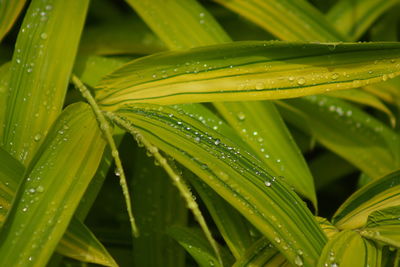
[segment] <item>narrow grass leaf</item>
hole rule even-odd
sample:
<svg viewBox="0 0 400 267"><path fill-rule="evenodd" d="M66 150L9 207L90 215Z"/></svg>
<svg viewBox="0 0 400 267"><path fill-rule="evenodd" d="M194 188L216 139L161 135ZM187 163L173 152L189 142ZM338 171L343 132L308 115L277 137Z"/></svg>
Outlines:
<svg viewBox="0 0 400 267"><path fill-rule="evenodd" d="M264 162L268 166L276 171L278 176L286 176L288 182L312 202L316 207L316 197L312 182L312 178L302 157L298 152L296 145L293 143L273 104L267 105L254 102L250 105L243 102L229 103L213 103L218 112L222 114L228 122L232 125L242 124L242 128L233 127L241 135L244 126L248 130L259 134L257 140L251 138L244 138L256 153L264 149L264 145L270 147L269 154L278 159L282 158L281 149L277 149L273 140L277 135L268 135L269 132L282 134L280 140L281 146L285 147L288 160L285 163L285 168L281 163L278 169L272 160ZM171 49L187 48L228 42L232 41L223 29L213 17L209 15L208 11L200 5L195 0L176 0L165 3L162 1L139 1L132 0L128 1L168 46ZM253 121L263 121L265 117L272 118L266 121L262 128L260 124L251 124L250 120L237 122L238 118L237 114L230 112L226 112L235 109L242 111L252 113ZM162 24L170 26L158 28L159 22L158 17L163 17ZM293 177L293 173L283 172L283 168L289 169L299 174ZM212 68L212 66L205 63L202 67ZM176 13L177 9L180 13L179 16L171 15ZM185 23L181 23L182 16L186 19ZM263 86L263 82L256 84L256 86ZM191 29L187 29L187 25L192 25ZM258 140L266 140L261 143ZM145 2L146 9L143 8ZM261 159L265 159L263 154ZM195 32L192 28L196 28ZM248 110L251 106L252 110ZM264 131L268 129L271 131Z"/></svg>
<svg viewBox="0 0 400 267"><path fill-rule="evenodd" d="M267 30L282 40L295 41L323 41L328 42L344 40L344 36L338 33L328 22L322 13L321 13L313 6L305 0L298 0L294 1L290 0L213 0L216 2L247 18L256 24Z"/></svg>
<svg viewBox="0 0 400 267"><path fill-rule="evenodd" d="M313 179L305 161L280 116L275 106L270 102L246 102L244 103L230 103L230 105L221 105L219 111L232 126L252 148L255 155L275 172L279 176L285 177L286 181L295 188L297 192L311 200L314 206L317 207L317 203ZM264 114L260 120L260 114ZM278 127L270 127L275 125Z"/></svg>
<svg viewBox="0 0 400 267"><path fill-rule="evenodd" d="M8 86L10 95L8 99L3 140L5 149L26 165L32 158L35 152L46 135L49 128L61 111L76 51L86 15L89 0L80 1L76 0L66 1L49 0L49 1L34 0L30 4L17 38L11 66L11 75Z"/></svg>
<svg viewBox="0 0 400 267"><path fill-rule="evenodd" d="M217 258L214 253L212 248L200 230L201 229L173 226L168 229L168 234L174 238L180 245L184 247L187 252L194 258L199 266L203 267L216 266L214 267L230 266L233 260L232 256L226 252L222 254L223 258L223 264L219 263Z"/></svg>
<svg viewBox="0 0 400 267"><path fill-rule="evenodd" d="M172 185L168 176L163 169L154 165L154 159L145 155L147 153L142 149L136 149L133 155L134 159L133 171L131 179L133 204L133 209L137 218L137 222L141 235L133 240L133 255L135 266L152 266L181 267L185 266L185 256L184 251L167 233L167 228L173 225L185 226L187 222L187 209L177 189Z"/></svg>
<svg viewBox="0 0 400 267"><path fill-rule="evenodd" d="M65 256L84 262L88 262L105 266L115 267L119 266L108 252L96 238L93 234L81 221L76 218L73 218L70 223L68 227L68 231L66 231L55 250Z"/></svg>
<svg viewBox="0 0 400 267"><path fill-rule="evenodd" d="M228 203L217 194L206 184L192 174L184 176L189 179L189 180L196 190L205 204L213 219L219 231L234 257L237 259L243 256L246 250L250 247L253 242L253 235L257 236L258 234L256 230L252 228L244 217Z"/></svg>
<svg viewBox="0 0 400 267"><path fill-rule="evenodd" d="M325 218L316 216L316 220L317 220L320 226L321 227L328 238L331 238L339 232L339 230L330 222Z"/></svg>
<svg viewBox="0 0 400 267"><path fill-rule="evenodd" d="M359 233L350 230L346 230L339 233L329 240L322 253L317 266L320 267L329 266L333 267L340 266L352 266L356 267L373 266L380 266L381 256L381 249L375 244L362 238Z"/></svg>
<svg viewBox="0 0 400 267"><path fill-rule="evenodd" d="M353 105L332 97L317 95L296 99L287 100L284 102L279 102L284 116L286 118L297 127L313 135L316 140L351 163L359 168L369 176L374 179L379 178L399 168L400 166L400 138L395 132L384 124Z"/></svg>
<svg viewBox="0 0 400 267"><path fill-rule="evenodd" d="M98 55L116 55L139 54L149 54L166 50L165 45L141 20L137 19L135 20L130 17L122 16L118 16L111 20L90 26L90 24L84 31L79 49L79 52L83 54Z"/></svg>
<svg viewBox="0 0 400 267"><path fill-rule="evenodd" d="M210 129L182 112L171 107L143 104L137 104L118 111L116 114L122 118L113 118L117 124L130 124L139 129L144 136L197 175L239 211L254 225L293 263L300 248L305 254L305 266L312 266L321 250L326 238L309 211L300 198L288 187L284 181L265 172L258 160L214 130Z"/></svg>
<svg viewBox="0 0 400 267"><path fill-rule="evenodd" d="M11 74L10 69L10 62L7 62L0 66L0 137L3 136L4 121L5 117L7 102L8 82ZM0 139L0 145L3 145L2 141L3 141L1 137Z"/></svg>
<svg viewBox="0 0 400 267"><path fill-rule="evenodd" d="M382 102L378 97L371 93L367 93L366 91L362 90L355 89L351 89L349 90L337 91L328 93L327 95L351 101L355 103L372 107L386 114L393 125L395 124L395 117L391 110L383 103ZM392 80L389 81L397 80L396 79L396 78ZM383 84L382 86L379 88L382 88Z"/></svg>
<svg viewBox="0 0 400 267"><path fill-rule="evenodd" d="M21 266L44 266L52 254L68 225L77 206L100 162L105 144L95 118L88 106L80 103L68 107L58 119L28 169L24 181L20 187L15 203L0 235L0 256L4 265Z"/></svg>
<svg viewBox="0 0 400 267"><path fill-rule="evenodd" d="M74 217L68 227L56 249L60 253L66 256L71 257L77 260L105 265L106 266L115 266L114 261L102 245L90 231L89 229ZM13 201L15 197L17 190L19 184L23 178L25 167L0 147L0 228L1 228L11 207Z"/></svg>
<svg viewBox="0 0 400 267"><path fill-rule="evenodd" d="M348 36L351 41L355 41L359 39L377 18L395 5L399 3L397 0L354 0L350 1L346 0L340 0L330 9L327 15L327 20L341 33L345 36Z"/></svg>
<svg viewBox="0 0 400 267"><path fill-rule="evenodd" d="M367 223L367 219L370 214L375 211L394 206L398 206L400 202L400 170L370 183L363 187L352 195L342 204L333 217L332 221L337 228L342 229L353 229L362 227Z"/></svg>
<svg viewBox="0 0 400 267"><path fill-rule="evenodd" d="M15 22L26 2L26 0L5 0L1 2L0 9L0 42L11 28Z"/></svg>
<svg viewBox="0 0 400 267"><path fill-rule="evenodd" d="M264 237L262 237L246 250L246 253L239 259L234 263L234 267L257 266L266 266L273 258L279 254L279 251L273 247L271 243Z"/></svg>
<svg viewBox="0 0 400 267"><path fill-rule="evenodd" d="M96 95L99 102L106 110L114 110L126 103L144 102L162 104L171 104L193 102L249 100L290 98L327 92L354 88L373 83L381 82L400 74L400 64L395 62L400 56L400 44L394 43L307 44L303 43L270 42L239 42L228 44L197 48L181 51L166 52L132 61L104 79L97 88Z"/></svg>
<svg viewBox="0 0 400 267"><path fill-rule="evenodd" d="M368 217L367 223L360 233L364 237L377 241L384 244L400 248L400 206L395 206L384 209L375 211L371 213Z"/></svg>

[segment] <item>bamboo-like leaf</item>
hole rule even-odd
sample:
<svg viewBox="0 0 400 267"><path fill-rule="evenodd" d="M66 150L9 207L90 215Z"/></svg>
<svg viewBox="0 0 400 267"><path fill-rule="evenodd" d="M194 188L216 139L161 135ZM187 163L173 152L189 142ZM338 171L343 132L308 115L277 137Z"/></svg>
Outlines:
<svg viewBox="0 0 400 267"><path fill-rule="evenodd" d="M5 0L1 2L0 9L0 42L11 28L16 20L19 14L24 6L26 2L26 0Z"/></svg>
<svg viewBox="0 0 400 267"><path fill-rule="evenodd" d="M242 257L247 248L251 246L253 239L252 235L257 235L258 233L253 233L254 230L250 227L248 222L236 210L217 194L206 184L197 178L187 174L186 176L199 194L206 206L218 228L219 231L233 255L237 259Z"/></svg>
<svg viewBox="0 0 400 267"><path fill-rule="evenodd" d="M18 36L12 61L9 85L10 95L8 99L3 140L5 149L26 165L32 158L36 150L46 134L50 126L61 111L74 59L87 10L88 0L80 1L76 0L66 1L48 0L50 1L33 0L29 7Z"/></svg>
<svg viewBox="0 0 400 267"><path fill-rule="evenodd" d="M257 266L266 266L269 262L273 260L274 256L278 255L279 251L273 247L271 243L264 237L262 237L251 246L242 257L235 262L234 267Z"/></svg>
<svg viewBox="0 0 400 267"><path fill-rule="evenodd" d="M282 157L281 148L277 149L272 140L277 137L275 133L279 133L281 146L285 148L288 160L277 168L275 163L270 160L266 161L266 165L275 170L278 176L285 176L288 182L306 197L311 200L316 208L316 197L312 182L312 178L306 166L302 157L298 152L296 146L292 141L273 104L266 105L254 102L250 106L242 102L236 103L214 103L215 107L231 125L241 124L241 127L234 127L239 134L243 133L243 127L252 132L259 133L257 140L250 138L245 139L256 153L261 150L265 150L265 146L270 147L268 153L273 157L280 161ZM168 46L170 49L187 48L222 43L232 41L229 37L213 17L208 14L208 11L198 4L196 0L174 0L167 3L161 0L144 1L130 0L128 1L143 18ZM252 113L254 121L262 121L265 117L272 118L265 121L262 128L260 124L252 124L248 121L238 121L237 113L227 112L237 108L242 112L247 112ZM159 27L160 22L159 17L163 18L162 23L168 27ZM283 168L293 170L293 172L284 172ZM185 17L185 24L181 23L181 17ZM265 154L261 153L262 160L265 160ZM258 141L261 137L265 141L261 143ZM172 16L178 11L180 16ZM207 63L202 66L206 67Z"/></svg>
<svg viewBox="0 0 400 267"><path fill-rule="evenodd" d="M385 101L390 103L397 104L399 103L400 94L400 90L398 90L400 84L400 80L397 76L396 78L379 84L379 86L368 86L364 87L364 90L379 97Z"/></svg>
<svg viewBox="0 0 400 267"><path fill-rule="evenodd" d="M79 103L70 106L61 115L49 133L37 155L26 172L26 177L19 189L19 193L0 235L0 257L4 265L23 266L38 266L45 265L63 234L87 186L95 172L100 161L105 144L95 119L88 106Z"/></svg>
<svg viewBox="0 0 400 267"><path fill-rule="evenodd" d="M226 266L230 266L233 260L232 256L228 254L225 250L221 250L222 254L222 257L224 265L221 265L218 260L214 253L212 248L207 241L205 237L201 233L200 229L184 227L173 226L168 229L168 234L172 236L175 240L180 243L190 255L195 259L199 266L204 267L214 266L219 267Z"/></svg>
<svg viewBox="0 0 400 267"><path fill-rule="evenodd" d="M364 239L356 232L350 230L346 230L339 233L329 240L322 253L317 266L320 267L329 266L333 267L342 266L352 266L356 267L373 266L380 266L382 251L376 244Z"/></svg>
<svg viewBox="0 0 400 267"><path fill-rule="evenodd" d="M133 255L135 266L150 266L183 267L185 263L185 258L184 251L167 233L167 229L172 225L185 226L187 219L187 210L185 204L176 188L172 185L166 173L160 168L155 168L153 159L149 157L145 156L145 151L137 149L134 153L134 160L132 180L133 209L137 218L137 222L141 235L133 240Z"/></svg>
<svg viewBox="0 0 400 267"><path fill-rule="evenodd" d="M398 25L397 27L398 14L400 9L399 5L392 7L389 11L388 11L370 28L369 33L371 41L396 41L398 40L397 33Z"/></svg>
<svg viewBox="0 0 400 267"><path fill-rule="evenodd" d="M367 223L364 229L359 233L363 236L367 238L400 248L400 206L394 206L382 210L378 210L371 213L368 217Z"/></svg>
<svg viewBox="0 0 400 267"><path fill-rule="evenodd" d="M57 247L57 252L75 259L88 262L100 264L107 266L116 266L115 262L105 249L88 228L75 218L73 218L64 235ZM7 214L10 210L11 204L17 192L18 185L23 178L25 167L0 147L0 227L2 227Z"/></svg>
<svg viewBox="0 0 400 267"><path fill-rule="evenodd" d="M362 90L352 89L350 90L337 91L328 93L328 95L357 103L364 105L367 105L383 112L387 114L393 126L395 123L395 118L393 114L389 108L384 104L374 95ZM389 80L392 81L394 80Z"/></svg>
<svg viewBox="0 0 400 267"><path fill-rule="evenodd" d="M85 54L109 55L130 54L149 54L165 50L165 46L150 30L141 20L132 20L131 16L129 18L120 16L104 23L87 27L84 32L82 38L79 51Z"/></svg>
<svg viewBox="0 0 400 267"><path fill-rule="evenodd" d="M283 180L272 176L259 167L260 163L243 149L237 146L215 131L204 126L178 109L146 104L138 104L117 111L119 118L111 116L116 123L128 128L131 122L148 139L197 175L237 209L254 225L293 263L300 249L304 254L304 266L311 266L315 264L326 238L309 211L299 197L291 191Z"/></svg>
<svg viewBox="0 0 400 267"><path fill-rule="evenodd" d="M273 34L282 40L299 41L335 41L344 40L344 37L337 33L335 29L329 24L324 16L318 10L305 0L298 0L294 1L290 0L213 0L216 2L242 15Z"/></svg>
<svg viewBox="0 0 400 267"><path fill-rule="evenodd" d="M364 226L367 222L368 217L372 212L389 207L400 205L400 171L397 171L382 178L374 181L363 187L346 200L336 212L332 220L335 226L340 229L352 229Z"/></svg>
<svg viewBox="0 0 400 267"><path fill-rule="evenodd" d="M400 3L396 0L340 0L328 11L327 18L337 30L345 36L348 36L350 40L355 41L359 39L376 19L393 6Z"/></svg>
<svg viewBox="0 0 400 267"><path fill-rule="evenodd" d="M381 122L352 105L341 100L325 96L315 96L293 99L283 102L279 102L282 107L283 115L292 123L301 129L312 134L321 143L359 168L369 176L375 179L394 171L400 167L400 138L396 133ZM342 134L343 129L346 129L346 134Z"/></svg>
<svg viewBox="0 0 400 267"><path fill-rule="evenodd" d="M220 105L219 110L226 119L252 148L255 155L275 172L278 176L284 176L288 183L294 187L297 192L311 200L315 207L317 203L313 179L307 166L305 161L287 129L276 108L271 102L247 102L245 103L230 103L230 105ZM260 120L259 114L264 114L262 120ZM270 127L275 124L279 127Z"/></svg>
<svg viewBox="0 0 400 267"><path fill-rule="evenodd" d="M277 42L239 42L235 43L198 48L182 51L167 52L135 60L116 71L101 82L96 93L98 101L105 109L114 110L125 103L145 102L163 104L183 103L188 102L223 101L290 98L339 90L355 88L369 84L384 81L400 74L400 64L395 62L400 56L400 45L396 43L314 44Z"/></svg>
<svg viewBox="0 0 400 267"><path fill-rule="evenodd" d="M331 238L336 235L339 231L334 225L325 218L321 217L316 217L317 220L320 226L321 227L328 238Z"/></svg>
<svg viewBox="0 0 400 267"><path fill-rule="evenodd" d="M65 256L67 256L80 261L87 262L104 265L105 266L116 267L118 265L107 251L96 238L92 233L82 222L75 218L74 217L68 227L68 231L66 231L59 243L56 249L58 253L60 253Z"/></svg>
<svg viewBox="0 0 400 267"><path fill-rule="evenodd" d="M3 134L3 131L5 115L7 103L8 82L9 81L10 73L10 63L8 62L0 66L0 136L4 135ZM2 145L2 138L0 138L0 145Z"/></svg>

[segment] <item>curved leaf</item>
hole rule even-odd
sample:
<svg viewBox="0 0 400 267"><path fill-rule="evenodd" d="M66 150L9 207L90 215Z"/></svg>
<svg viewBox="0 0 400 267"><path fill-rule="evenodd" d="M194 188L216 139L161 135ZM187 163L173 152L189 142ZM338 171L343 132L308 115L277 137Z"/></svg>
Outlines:
<svg viewBox="0 0 400 267"><path fill-rule="evenodd" d="M344 40L344 37L339 34L328 22L324 16L318 10L305 0L220 0L213 0L249 19L256 24L267 30L282 40L299 41L335 41Z"/></svg>
<svg viewBox="0 0 400 267"><path fill-rule="evenodd" d="M359 39L376 19L390 8L399 3L398 0L340 0L328 11L327 18L337 30L345 36L348 36L350 40L354 41Z"/></svg>
<svg viewBox="0 0 400 267"><path fill-rule="evenodd" d="M361 86L386 80L400 74L400 64L396 64L396 60L400 55L400 44L395 43L315 44L276 42L237 42L228 44L197 48L181 51L166 52L132 61L104 79L100 84L96 94L97 100L106 110L114 110L126 103L146 102L161 104L168 104L194 102L248 100L290 98L338 90L356 88Z"/></svg>
<svg viewBox="0 0 400 267"><path fill-rule="evenodd" d="M368 184L357 191L342 204L333 217L332 221L337 228L342 229L352 229L364 226L367 222L368 217L372 212L389 207L400 205L400 171L396 171L380 179L374 181Z"/></svg>
<svg viewBox="0 0 400 267"><path fill-rule="evenodd" d="M87 186L95 172L101 159L105 144L95 118L88 105L79 103L70 106L64 111L52 128L26 173L25 178L19 189L18 194L0 236L0 257L5 265L22 266L45 265L63 234Z"/></svg>
<svg viewBox="0 0 400 267"><path fill-rule="evenodd" d="M138 104L116 111L120 119L111 116L116 123L126 127L131 123L137 128L153 143L169 154L200 177L205 182L243 214L254 225L293 263L300 249L304 251L305 266L313 266L326 238L309 211L300 198L289 189L285 182L270 175L259 167L260 163L244 150L213 130L208 128L176 108L142 104Z"/></svg>
<svg viewBox="0 0 400 267"><path fill-rule="evenodd" d="M168 234L171 236L184 247L187 252L195 259L199 266L203 267L216 266L214 267L230 266L232 261L232 256L227 253L222 253L222 257L224 265L220 264L217 258L214 253L213 249L203 235L200 229L175 226L173 226L168 229ZM221 252L225 252L222 249Z"/></svg>
<svg viewBox="0 0 400 267"><path fill-rule="evenodd" d="M9 88L9 96L7 102L7 106L3 139L4 148L25 165L30 161L50 127L61 111L76 51L86 15L89 0L78 1L80 0L63 1L51 0L47 1L35 0L31 2L19 33L14 52L11 67L11 76L8 84Z"/></svg>
<svg viewBox="0 0 400 267"><path fill-rule="evenodd" d="M237 260L233 266L235 267L256 266L265 266L273 260L273 258L279 254L279 251L273 247L271 243L265 238L265 237L261 238L252 245L241 258Z"/></svg>
<svg viewBox="0 0 400 267"><path fill-rule="evenodd" d="M277 176L284 176L291 185L304 196L311 200L315 207L317 206L315 192L313 185L313 180L301 154L298 153L298 150L275 108L273 103L267 104L255 102L253 101L250 105L243 102L230 103L222 102L218 103L214 102L214 106L234 128L239 134L243 134L243 128L257 134L257 141L253 138L249 138L245 134L245 140L267 165L276 172ZM213 17L209 15L207 10L198 4L196 0L174 0L167 3L159 0L153 1L130 0L128 1L143 18L171 49L186 48L228 42L232 41L224 30ZM252 113L253 121L264 122L263 124L252 124L249 119L245 121L238 119L239 113L230 112L235 109L244 112ZM279 137L281 146L285 148L286 154L285 161L282 153L282 148L276 147L274 139ZM267 161L264 153L259 152L268 147L268 154L272 158ZM159 27L159 17L163 18L162 23L168 27ZM180 21L183 16L186 19L184 24ZM179 16L174 16L177 10L179 10ZM260 143L261 138L264 141ZM272 118L267 120L264 118ZM188 25L191 25L190 30Z"/></svg>
<svg viewBox="0 0 400 267"><path fill-rule="evenodd" d="M24 6L26 2L26 0L5 0L1 2L0 9L0 42L11 28L16 20L19 14Z"/></svg>
<svg viewBox="0 0 400 267"><path fill-rule="evenodd" d="M364 239L356 232L350 230L346 230L339 233L329 240L323 250L317 266L320 267L329 266L333 267L344 266L364 267L367 266L380 266L382 253L381 248L378 248L376 244Z"/></svg>
<svg viewBox="0 0 400 267"><path fill-rule="evenodd" d="M391 129L381 122L352 105L338 99L326 96L318 95L301 98L288 100L284 102L279 102L283 112L282 114L292 123L304 131L311 134L322 144L355 165L372 178L376 179L393 171L400 168L400 137ZM343 129L346 129L345 135Z"/></svg>
<svg viewBox="0 0 400 267"><path fill-rule="evenodd" d="M370 239L381 242L388 245L394 246L400 249L400 206L394 206L382 210L378 210L371 213L368 217L367 223L364 229L359 233L363 236Z"/></svg>

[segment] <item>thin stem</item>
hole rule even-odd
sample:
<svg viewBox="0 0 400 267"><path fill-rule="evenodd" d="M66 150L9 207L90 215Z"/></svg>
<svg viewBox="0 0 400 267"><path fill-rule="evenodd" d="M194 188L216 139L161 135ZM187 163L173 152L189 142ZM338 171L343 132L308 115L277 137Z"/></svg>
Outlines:
<svg viewBox="0 0 400 267"><path fill-rule="evenodd" d="M105 136L108 143L111 149L112 156L114 159L116 165L116 169L115 174L119 177L122 190L125 200L127 210L131 226L133 236L138 238L139 234L138 229L136 225L132 210L131 204L131 200L126 180L126 178L119 155L119 153L113 138L110 130L110 126L89 90L86 87L79 79L76 75L72 75L72 81L76 88L78 88L82 95L88 102L91 106L95 114L100 125L100 127Z"/></svg>
<svg viewBox="0 0 400 267"><path fill-rule="evenodd" d="M181 178L168 163L168 162L164 156L162 156L157 147L150 143L138 130L134 128L130 122L127 122L114 114L110 112L105 112L106 117L107 117L115 123L133 135L137 142L145 147L154 157L160 165L166 172L185 200L189 209L190 209L203 231L207 239L213 248L220 264L223 266L222 260L220 255L219 250L217 243L214 239L200 210L197 203L194 199L190 190L186 184Z"/></svg>

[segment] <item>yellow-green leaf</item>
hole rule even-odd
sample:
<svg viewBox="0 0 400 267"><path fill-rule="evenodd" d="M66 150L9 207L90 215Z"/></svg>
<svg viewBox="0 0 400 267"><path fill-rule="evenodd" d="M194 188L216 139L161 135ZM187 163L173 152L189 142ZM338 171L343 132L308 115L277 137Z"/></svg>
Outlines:
<svg viewBox="0 0 400 267"><path fill-rule="evenodd" d="M0 42L7 33L11 28L16 20L19 14L24 6L26 2L26 0L5 0L0 3Z"/></svg>
<svg viewBox="0 0 400 267"><path fill-rule="evenodd" d="M339 0L329 11L327 15L328 21L341 33L345 36L348 36L350 40L354 41L359 39L376 19L390 8L399 3L398 0Z"/></svg>
<svg viewBox="0 0 400 267"><path fill-rule="evenodd" d="M368 217L367 223L365 227L360 232L361 235L365 237L382 243L400 248L400 206L394 206L382 210L378 210L371 213Z"/></svg>
<svg viewBox="0 0 400 267"><path fill-rule="evenodd" d="M374 181L363 187L347 199L336 212L332 220L335 226L340 229L352 229L364 226L367 222L367 218L372 212L389 207L400 205L400 171L396 171L380 179Z"/></svg>
<svg viewBox="0 0 400 267"><path fill-rule="evenodd" d="M78 204L98 166L105 146L105 142L102 137L95 118L87 104L78 103L68 107L61 115L53 126L26 172L24 180L19 188L18 193L0 236L0 256L3 265L18 266L44 266L52 254L67 227Z"/></svg>
<svg viewBox="0 0 400 267"><path fill-rule="evenodd" d="M51 0L47 1L33 0L30 4L17 38L11 66L11 75L8 85L10 94L8 98L3 139L5 149L25 165L29 163L38 147L46 135L49 128L61 111L75 55L86 15L89 0L79 0L63 1Z"/></svg>
<svg viewBox="0 0 400 267"><path fill-rule="evenodd" d="M382 251L377 245L368 240L362 238L359 233L350 230L346 230L339 233L329 240L322 252L317 267L323 267L328 266L332 267L345 266L359 267L372 266L380 266Z"/></svg>
<svg viewBox="0 0 400 267"><path fill-rule="evenodd" d="M400 74L400 64L395 62L400 56L400 45L396 43L357 43L335 44L316 44L277 42L238 42L227 44L204 47L187 50L161 53L132 61L104 79L100 84L96 93L97 98L104 109L113 110L127 103L146 102L150 103L167 104L194 102L249 100L290 98L339 90L355 88L372 83L381 82Z"/></svg>
<svg viewBox="0 0 400 267"><path fill-rule="evenodd" d="M235 262L234 267L257 266L268 266L272 261L273 263L275 256L279 255L279 251L273 247L271 243L264 237L263 237L256 241L253 245L247 249L246 253L239 259ZM284 257L283 260L284 262Z"/></svg>
<svg viewBox="0 0 400 267"><path fill-rule="evenodd" d="M286 184L282 178L274 177L261 168L262 164L242 148L217 132L205 126L177 107L172 107L144 104L137 104L117 111L119 118L114 115L110 117L118 124L125 127L136 127L147 138L158 147L175 158L179 162L196 174L239 211L283 253L289 261L294 262L300 248L304 253L304 266L313 266L326 240L325 236L310 212L303 202Z"/></svg>

